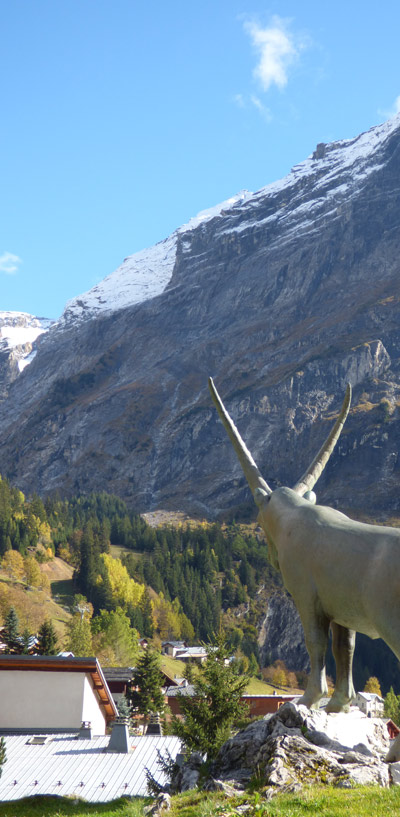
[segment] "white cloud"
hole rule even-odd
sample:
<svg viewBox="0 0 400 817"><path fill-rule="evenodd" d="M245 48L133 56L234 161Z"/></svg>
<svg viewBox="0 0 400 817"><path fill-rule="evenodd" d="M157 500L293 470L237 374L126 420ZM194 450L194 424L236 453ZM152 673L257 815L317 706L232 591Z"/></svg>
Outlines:
<svg viewBox="0 0 400 817"><path fill-rule="evenodd" d="M271 112L268 107L264 105L262 101L255 95L251 95L251 102L262 115L267 122L272 122L272 116Z"/></svg>
<svg viewBox="0 0 400 817"><path fill-rule="evenodd" d="M400 94L396 99L393 106L393 113L395 114L400 113Z"/></svg>
<svg viewBox="0 0 400 817"><path fill-rule="evenodd" d="M18 256L12 253L5 251L0 257L0 273L3 273L11 275L16 273L19 265L23 262Z"/></svg>
<svg viewBox="0 0 400 817"><path fill-rule="evenodd" d="M253 73L261 83L262 87L266 92L274 84L281 89L287 84L289 70L299 53L301 45L296 43L294 35L288 31L287 24L281 17L273 16L270 27L262 28L254 22L245 22L244 26L251 39L253 46L259 54L259 61Z"/></svg>

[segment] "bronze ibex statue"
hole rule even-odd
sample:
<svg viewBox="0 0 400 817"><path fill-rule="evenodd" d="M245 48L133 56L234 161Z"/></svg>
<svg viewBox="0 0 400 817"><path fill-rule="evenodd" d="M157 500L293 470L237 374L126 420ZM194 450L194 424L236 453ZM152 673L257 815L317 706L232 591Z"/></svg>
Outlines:
<svg viewBox="0 0 400 817"><path fill-rule="evenodd" d="M400 530L390 527L360 523L329 507L317 505L313 488L328 460L339 437L350 407L352 388L348 385L341 412L330 434L310 466L293 488L281 487L273 491L264 479L222 402L211 378L208 384L220 417L232 443L259 509L258 520L266 535L271 563L280 570L285 586L292 596L302 621L311 667L307 687L299 702L310 708L317 705L327 691L325 663L329 626L332 632L332 648L336 666L335 690L327 706L327 712L345 711L355 695L352 678L352 665L356 631L374 638L382 638L400 660ZM387 760L400 759L400 735L387 755Z"/></svg>

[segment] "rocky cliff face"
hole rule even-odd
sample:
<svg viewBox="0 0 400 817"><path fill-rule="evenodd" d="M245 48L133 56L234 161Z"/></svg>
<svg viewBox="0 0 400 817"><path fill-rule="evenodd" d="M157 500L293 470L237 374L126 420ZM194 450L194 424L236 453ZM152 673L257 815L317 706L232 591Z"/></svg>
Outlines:
<svg viewBox="0 0 400 817"><path fill-rule="evenodd" d="M278 660L284 661L287 667L308 672L310 668L309 658L305 644L303 628L293 600L284 590L271 596L268 602L265 616L260 624L258 632L258 639L260 651L260 663L262 667L268 666Z"/></svg>
<svg viewBox="0 0 400 817"><path fill-rule="evenodd" d="M318 500L375 518L400 514L399 470L400 338L400 121L399 117L353 140L321 146L283 180L254 194L245 193L191 222L155 248L125 261L119 272L95 289L71 303L61 319L42 339L35 358L5 389L3 376L0 410L0 471L25 491L74 493L102 489L115 492L142 511L161 507L213 515L242 503L253 507L246 484L209 397L206 377L213 375L220 393L270 485L293 484L309 464L332 423L349 380L354 388L353 408L340 441L318 487Z"/></svg>

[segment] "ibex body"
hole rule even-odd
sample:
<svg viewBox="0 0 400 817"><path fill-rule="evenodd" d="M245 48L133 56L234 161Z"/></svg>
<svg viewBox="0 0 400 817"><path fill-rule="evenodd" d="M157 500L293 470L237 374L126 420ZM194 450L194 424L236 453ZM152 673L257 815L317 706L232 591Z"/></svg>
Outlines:
<svg viewBox="0 0 400 817"><path fill-rule="evenodd" d="M259 522L266 535L271 563L280 570L285 586L293 597L303 625L311 669L306 691L299 702L309 707L316 706L326 692L325 661L329 627L332 631L332 647L336 665L336 683L334 692L326 711L335 712L346 710L355 694L352 679L352 664L356 632L384 640L400 660L400 529L355 522L332 508L316 505L312 490L337 441L349 410L352 390L348 387L342 410L330 435L306 473L293 488L278 488L273 492L263 478L221 401L210 378L210 389L222 421L233 444L259 509ZM397 739L387 759L400 759L400 739Z"/></svg>

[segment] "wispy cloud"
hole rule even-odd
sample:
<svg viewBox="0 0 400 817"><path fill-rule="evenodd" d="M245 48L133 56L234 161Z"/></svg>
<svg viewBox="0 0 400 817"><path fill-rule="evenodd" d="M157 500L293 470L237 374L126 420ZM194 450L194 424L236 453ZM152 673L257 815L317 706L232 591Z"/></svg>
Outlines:
<svg viewBox="0 0 400 817"><path fill-rule="evenodd" d="M253 94L248 96L240 93L233 96L233 100L237 107L244 109L248 109L252 107L256 108L258 112L262 115L266 122L271 122L273 117L270 110L257 95Z"/></svg>
<svg viewBox="0 0 400 817"><path fill-rule="evenodd" d="M268 90L273 84L282 89L287 85L290 68L296 60L303 45L294 34L289 31L288 22L276 15L272 18L270 26L263 28L255 22L245 21L244 27L250 38L255 49L259 56L258 62L254 70L254 76L259 80L264 91Z"/></svg>
<svg viewBox="0 0 400 817"><path fill-rule="evenodd" d="M271 122L273 117L272 116L270 109L266 106L264 104L257 96L253 94L250 98L252 104L261 114L267 122Z"/></svg>
<svg viewBox="0 0 400 817"><path fill-rule="evenodd" d="M0 257L0 273L4 273L10 275L14 274L18 271L18 267L23 261L16 255L6 251Z"/></svg>
<svg viewBox="0 0 400 817"><path fill-rule="evenodd" d="M400 112L400 95L396 97L396 98L392 106L388 109L383 109L379 108L378 113L379 115L386 118L390 118L394 116Z"/></svg>

